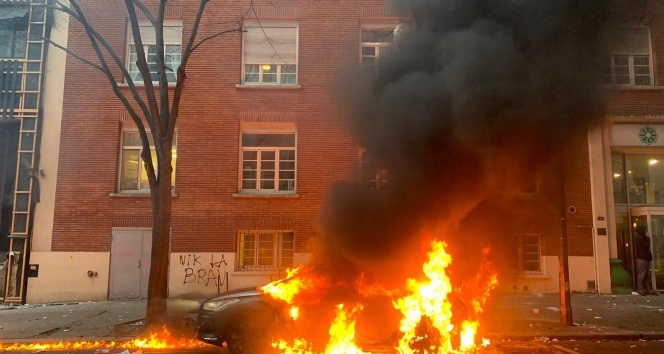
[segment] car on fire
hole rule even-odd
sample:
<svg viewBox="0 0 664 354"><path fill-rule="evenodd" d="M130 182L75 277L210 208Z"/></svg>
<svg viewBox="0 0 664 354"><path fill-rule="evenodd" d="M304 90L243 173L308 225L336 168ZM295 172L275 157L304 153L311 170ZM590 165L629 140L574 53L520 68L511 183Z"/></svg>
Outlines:
<svg viewBox="0 0 664 354"><path fill-rule="evenodd" d="M289 313L289 306L285 303L274 299L257 288L247 288L227 292L211 298L202 303L198 312L196 336L201 341L220 347L226 346L230 354L264 354L277 351L271 345L274 338L291 338L302 335L302 330L309 331L314 327L326 331L324 323L328 323L329 318L326 318L326 306L320 306L312 309L314 322L303 325L306 327L297 326ZM364 299L363 309L357 316L354 343L365 352L377 353L393 353L400 334L392 329L398 328L399 318L394 316L396 312L389 297L381 296L374 296ZM424 321L416 347L421 349L428 348L436 341L435 336L425 335L429 321Z"/></svg>
<svg viewBox="0 0 664 354"><path fill-rule="evenodd" d="M247 288L227 292L211 298L202 303L198 311L196 338L204 342L221 347L225 345L231 354L262 354L270 352L272 338L291 338L298 330L289 314L289 308L285 303L274 299L257 288ZM377 333L385 330L387 320L382 318L380 329L370 328L361 324L366 321L359 318L356 341L358 345L375 353L383 353L394 352L393 333ZM364 308L372 318L380 317L388 312L383 306L391 307L391 303L382 299ZM326 331L321 325L326 322L323 315L314 315L316 327ZM367 330L361 334L362 328Z"/></svg>
<svg viewBox="0 0 664 354"><path fill-rule="evenodd" d="M217 346L226 345L231 354L256 354L265 353L270 346L270 340L272 331L284 326L288 320L282 316L282 305L272 300L257 288L247 288L227 292L209 299L202 303L199 309L196 335L199 340Z"/></svg>

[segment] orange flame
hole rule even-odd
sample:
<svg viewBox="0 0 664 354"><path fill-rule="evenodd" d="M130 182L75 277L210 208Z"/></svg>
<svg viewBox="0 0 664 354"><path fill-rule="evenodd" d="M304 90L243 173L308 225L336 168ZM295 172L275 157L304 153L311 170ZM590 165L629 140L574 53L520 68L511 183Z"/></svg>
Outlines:
<svg viewBox="0 0 664 354"><path fill-rule="evenodd" d="M270 283L262 287L261 290L276 299L282 300L288 304L292 304L295 296L304 290L312 288L314 284L311 277L299 277L297 276L301 269L301 266L294 269L286 269L287 277L284 279Z"/></svg>
<svg viewBox="0 0 664 354"><path fill-rule="evenodd" d="M402 314L399 326L401 337L395 345L396 352L405 354L418 353L457 353L473 351L476 347L476 337L479 326L479 319L492 291L498 284L496 272L492 265L486 259L488 249L484 250L485 259L475 277L464 280L459 288L454 288L447 270L453 259L446 251L446 243L438 241L433 241L427 260L422 267L424 279L408 279L403 289L387 289L381 284L369 284L363 275L356 280L354 285L360 297L367 299L376 296L388 296L394 299L391 304ZM341 304L336 307L336 315L329 328L329 339L324 351L316 350L308 338L299 338L288 341L282 338L274 339L272 346L282 353L291 354L308 354L321 353L328 354L365 353L355 343L355 316L364 308L360 303L349 308ZM310 269L304 268L290 269L286 279L266 285L261 289L266 293L291 305L308 297L296 297L300 292L309 290L324 291L326 278L314 275ZM298 317L300 308L293 305L290 310L291 318L295 321ZM482 346L489 346L489 340L482 339Z"/></svg>
<svg viewBox="0 0 664 354"><path fill-rule="evenodd" d="M142 338L124 341L81 341L69 342L47 343L26 343L0 344L0 352L13 351L18 351L61 350L105 349L181 349L208 348L212 346L195 339L173 337L167 328L163 327L161 332L153 332Z"/></svg>

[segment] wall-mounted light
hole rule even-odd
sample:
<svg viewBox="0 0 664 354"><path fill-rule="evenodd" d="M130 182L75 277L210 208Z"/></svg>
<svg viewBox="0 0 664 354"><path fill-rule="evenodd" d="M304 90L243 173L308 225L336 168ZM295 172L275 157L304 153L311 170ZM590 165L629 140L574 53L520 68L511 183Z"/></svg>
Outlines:
<svg viewBox="0 0 664 354"><path fill-rule="evenodd" d="M622 175L618 173L614 173L613 177L616 178L620 178L621 176Z"/></svg>
<svg viewBox="0 0 664 354"><path fill-rule="evenodd" d="M262 67L264 71L268 71L271 70L271 65L267 64L264 64Z"/></svg>
<svg viewBox="0 0 664 354"><path fill-rule="evenodd" d="M650 166L657 164L658 162L658 160L654 159L650 159L649 161L649 165L652 165Z"/></svg>

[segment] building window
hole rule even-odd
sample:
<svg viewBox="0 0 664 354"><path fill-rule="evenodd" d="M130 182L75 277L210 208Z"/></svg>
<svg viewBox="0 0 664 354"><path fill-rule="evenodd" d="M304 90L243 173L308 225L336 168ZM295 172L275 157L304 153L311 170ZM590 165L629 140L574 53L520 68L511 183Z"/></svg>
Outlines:
<svg viewBox="0 0 664 354"><path fill-rule="evenodd" d="M241 140L242 149L241 185L241 191L295 192L296 151L295 133L255 133L243 132Z"/></svg>
<svg viewBox="0 0 664 354"><path fill-rule="evenodd" d="M30 9L29 5L23 6L6 6L0 6L0 58L25 58L26 52Z"/></svg>
<svg viewBox="0 0 664 354"><path fill-rule="evenodd" d="M239 234L238 269L245 270L281 269L293 266L294 244L294 232L262 232L243 232Z"/></svg>
<svg viewBox="0 0 664 354"><path fill-rule="evenodd" d="M384 26L377 28L361 28L361 60L362 68L365 69L374 70L381 57L389 53L394 44L395 36L395 26Z"/></svg>
<svg viewBox="0 0 664 354"><path fill-rule="evenodd" d="M541 252L540 239L539 235L515 235L510 244L509 245L510 257L509 257L511 268L515 271L520 273L535 274L541 274Z"/></svg>
<svg viewBox="0 0 664 354"><path fill-rule="evenodd" d="M601 77L601 83L606 84L641 86L649 86L653 85L650 55L650 38L648 29L624 29L612 29L607 31L604 41L605 45L605 54L602 58Z"/></svg>
<svg viewBox="0 0 664 354"><path fill-rule="evenodd" d="M297 24L271 21L247 22L243 35L244 49L243 83L253 85L297 85L297 39L298 31Z"/></svg>
<svg viewBox="0 0 664 354"><path fill-rule="evenodd" d="M166 75L168 83L175 83L177 80L177 70L180 64L181 60L182 26L181 21L173 21L165 20L163 32L164 42ZM153 82L158 82L157 63L156 57L158 49L156 45L156 39L155 28L148 22L141 22L139 25L142 43L151 77ZM137 65L137 51L135 46L131 26L128 29L128 42L128 59L127 68L133 82L144 82Z"/></svg>
<svg viewBox="0 0 664 354"><path fill-rule="evenodd" d="M369 153L366 152L366 149L362 148L360 150L360 165L361 183L369 189L378 190L387 190L390 186L390 174L389 170L371 158Z"/></svg>
<svg viewBox="0 0 664 354"><path fill-rule="evenodd" d="M138 131L122 131L122 145L120 163L120 191L147 191L150 189L145 165L141 159L142 143ZM172 189L175 185L177 150L177 131L173 137L172 162L173 169L171 181ZM152 134L148 132L147 134L150 142L153 165L156 166L156 154Z"/></svg>

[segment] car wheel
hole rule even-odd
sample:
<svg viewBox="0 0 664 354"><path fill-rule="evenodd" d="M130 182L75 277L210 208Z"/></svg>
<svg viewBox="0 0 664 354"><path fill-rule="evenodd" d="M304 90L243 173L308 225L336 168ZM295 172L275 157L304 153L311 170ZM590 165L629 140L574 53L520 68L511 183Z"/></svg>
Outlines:
<svg viewBox="0 0 664 354"><path fill-rule="evenodd" d="M269 332L270 324L273 321L257 318L244 318L235 321L230 325L226 335L226 342L228 349L231 354L263 354L269 352L271 345L271 340Z"/></svg>

